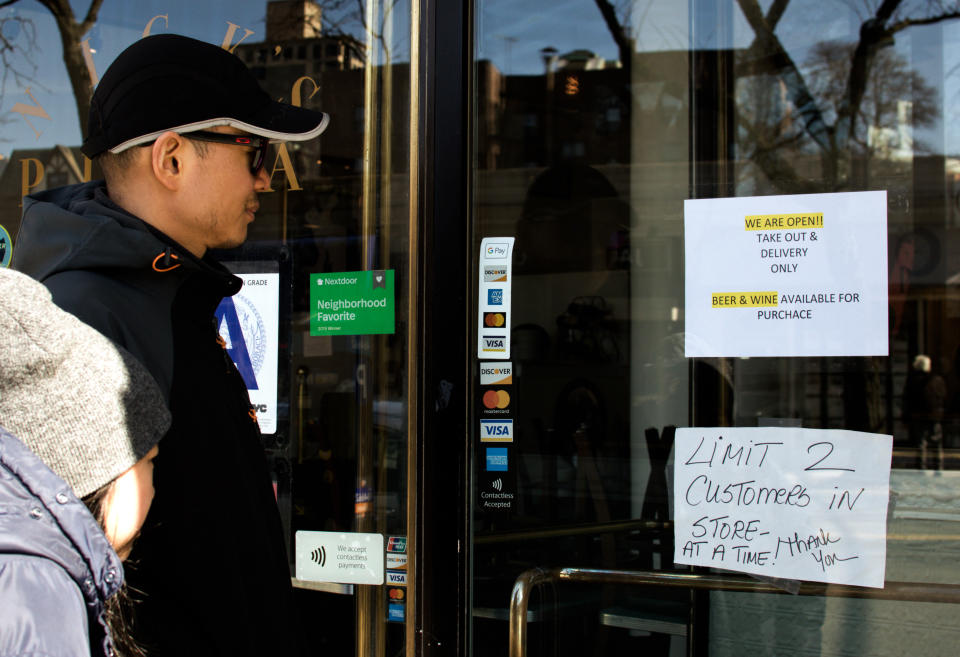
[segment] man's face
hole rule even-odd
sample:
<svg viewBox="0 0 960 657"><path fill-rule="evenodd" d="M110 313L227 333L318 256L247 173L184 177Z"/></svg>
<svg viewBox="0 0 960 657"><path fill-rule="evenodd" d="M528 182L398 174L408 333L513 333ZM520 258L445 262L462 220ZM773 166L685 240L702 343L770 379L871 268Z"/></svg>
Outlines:
<svg viewBox="0 0 960 657"><path fill-rule="evenodd" d="M240 245L246 240L248 225L252 222L259 207L257 193L268 189L269 179L264 166L255 176L250 169L254 149L250 147L207 142L194 142L188 148L198 147L205 150L205 155L196 158L189 182L181 215L188 225L184 226L192 244L183 244L194 252L198 246L204 251L211 248L232 248ZM231 127L217 127L213 131L228 134L245 134ZM189 140L189 132L183 135Z"/></svg>

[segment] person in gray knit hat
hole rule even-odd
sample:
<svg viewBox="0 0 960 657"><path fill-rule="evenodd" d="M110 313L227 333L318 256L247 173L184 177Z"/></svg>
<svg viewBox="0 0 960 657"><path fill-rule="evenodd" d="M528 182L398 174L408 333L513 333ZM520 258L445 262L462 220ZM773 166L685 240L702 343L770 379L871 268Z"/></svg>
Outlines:
<svg viewBox="0 0 960 657"><path fill-rule="evenodd" d="M0 509L0 655L109 655L138 653L122 626L123 559L128 554L153 498L152 463L171 420L161 391L146 369L132 356L93 329L54 305L46 288L27 276L0 268Z"/></svg>

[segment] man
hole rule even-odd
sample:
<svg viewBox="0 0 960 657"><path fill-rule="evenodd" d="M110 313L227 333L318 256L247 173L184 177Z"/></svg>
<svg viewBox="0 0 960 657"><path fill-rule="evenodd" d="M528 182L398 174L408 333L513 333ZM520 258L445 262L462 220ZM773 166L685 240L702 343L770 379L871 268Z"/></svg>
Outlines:
<svg viewBox="0 0 960 657"><path fill-rule="evenodd" d="M143 591L133 631L153 655L283 656L296 653L289 569L280 520L253 410L242 379L221 344L213 314L222 298L237 293L243 283L207 254L209 249L240 246L258 208L257 193L269 188L263 164L268 140L306 140L318 136L327 125L328 115L272 101L237 57L213 45L172 34L143 38L122 52L103 76L93 97L83 153L100 159L106 180L46 191L27 198L14 266L46 283L56 303L128 349L148 367L165 393L174 419L156 465L156 499L130 561L128 579L134 590Z"/></svg>

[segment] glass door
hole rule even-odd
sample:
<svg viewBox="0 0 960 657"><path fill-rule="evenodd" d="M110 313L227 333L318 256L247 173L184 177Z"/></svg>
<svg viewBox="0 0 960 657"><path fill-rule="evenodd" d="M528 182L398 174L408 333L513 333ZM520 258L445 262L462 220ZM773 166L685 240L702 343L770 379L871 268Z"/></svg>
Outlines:
<svg viewBox="0 0 960 657"><path fill-rule="evenodd" d="M92 2L3 2L0 19L4 71L0 97L3 108L0 156L0 263L5 267L16 244L23 195L101 177L99 167L79 154L90 98L99 76L122 49L149 34L178 33L219 45L241 58L272 97L331 114L330 128L317 140L272 147L266 164L272 179L244 246L216 256L245 280L245 288L217 310L221 334L246 381L258 415L287 541L300 613L295 624L311 654L395 655L405 651L413 582L413 547L408 541L410 491L417 477L408 454L416 444L409 429L413 318L410 312L417 238L410 228L412 80L411 57L419 27L409 3L373 0L358 3L256 0L203 2L96 0ZM355 550L363 548L363 568L318 569L321 555ZM208 595L216 605L216 575Z"/></svg>
<svg viewBox="0 0 960 657"><path fill-rule="evenodd" d="M472 654L511 652L511 619L523 623L525 655L644 654L947 654L956 650L958 577L946 556L957 550L957 362L955 166L956 48L959 22L941 3L694 0L688 3L590 0L554 3L477 0L475 20L472 246L474 344L471 418ZM804 596L722 591L719 577ZM510 617L518 577L542 584L525 590L526 615ZM705 582L705 591L668 583L680 575ZM796 507L809 507L804 525L790 525ZM592 579L561 568L622 574ZM513 250L497 262L496 244ZM736 461L742 476L722 474ZM759 479L776 467L781 479Z"/></svg>

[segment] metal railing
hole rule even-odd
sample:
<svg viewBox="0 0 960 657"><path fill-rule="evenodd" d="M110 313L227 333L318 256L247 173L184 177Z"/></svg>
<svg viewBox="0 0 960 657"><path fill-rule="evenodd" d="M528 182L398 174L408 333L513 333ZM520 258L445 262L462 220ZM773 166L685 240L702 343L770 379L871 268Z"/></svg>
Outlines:
<svg viewBox="0 0 960 657"><path fill-rule="evenodd" d="M647 571L625 571L575 568L536 568L523 572L517 579L512 590L509 618L509 657L526 657L527 638L527 616L530 594L538 586L552 582L569 582L593 584L619 584L637 586L683 588L689 589L784 594L791 593L772 584L743 575L685 573ZM960 603L960 585L904 582L886 582L882 589L804 582L799 585L798 595L813 596L859 598L919 602Z"/></svg>

